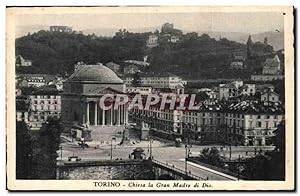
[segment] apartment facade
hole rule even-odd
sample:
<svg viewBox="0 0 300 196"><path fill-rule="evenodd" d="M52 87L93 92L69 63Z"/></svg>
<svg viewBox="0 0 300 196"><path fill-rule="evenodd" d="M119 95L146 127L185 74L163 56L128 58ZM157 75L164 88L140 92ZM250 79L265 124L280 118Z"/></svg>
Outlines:
<svg viewBox="0 0 300 196"><path fill-rule="evenodd" d="M36 95L31 95L29 96L30 104L30 108L29 123L32 129L39 129L46 120L50 117L55 117L59 118L61 114L61 96L57 94L34 94Z"/></svg>
<svg viewBox="0 0 300 196"><path fill-rule="evenodd" d="M148 111L140 110L136 108L129 112L131 121L139 124L143 122L147 123L151 129L159 130L171 134L175 134L185 139L188 138L201 144L208 144L212 143L251 146L271 146L270 138L274 136L274 132L279 124L284 118L283 108L275 104L266 106L262 102L254 101L243 101L238 103L232 103L229 105L218 104L206 105L202 105L198 111L189 111L167 110L162 111L157 108L152 108Z"/></svg>
<svg viewBox="0 0 300 196"><path fill-rule="evenodd" d="M140 78L141 86L150 86L153 88L164 88L175 89L179 86L182 86L186 84L186 81L182 80L182 78L178 76L171 74L168 73L164 74L151 74L145 75L141 74ZM125 82L126 85L131 85L133 80L133 77L126 77Z"/></svg>

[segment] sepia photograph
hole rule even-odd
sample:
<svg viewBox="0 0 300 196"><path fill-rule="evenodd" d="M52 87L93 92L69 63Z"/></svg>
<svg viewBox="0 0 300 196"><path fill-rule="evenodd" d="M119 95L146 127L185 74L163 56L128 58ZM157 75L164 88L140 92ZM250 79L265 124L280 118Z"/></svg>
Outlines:
<svg viewBox="0 0 300 196"><path fill-rule="evenodd" d="M294 141L294 62L293 7L147 7L7 7L6 41L7 151L7 190L109 190L162 191L173 190L197 191L210 190L294 190L295 150Z"/></svg>

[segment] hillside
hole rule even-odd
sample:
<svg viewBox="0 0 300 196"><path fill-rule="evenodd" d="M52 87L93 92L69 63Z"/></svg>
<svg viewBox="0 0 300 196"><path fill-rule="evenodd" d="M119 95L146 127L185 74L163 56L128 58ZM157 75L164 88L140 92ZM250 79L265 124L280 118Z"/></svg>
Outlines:
<svg viewBox="0 0 300 196"><path fill-rule="evenodd" d="M73 70L73 65L80 61L87 63L96 63L98 62L105 63L113 61L123 66L123 61L129 59L142 60L144 55L148 55L150 64L149 70L143 71L160 72L170 72L182 76L192 78L215 78L226 77L230 78L243 77L249 77L254 70L250 64L249 69L241 71L233 71L228 69L231 61L233 52L241 52L246 53L246 45L223 38L219 40L212 38L205 34L199 36L195 33L182 34L180 43L173 43L161 41L159 46L151 49L145 48L145 43L150 33L132 33L125 30L121 30L112 38L108 38L98 37L94 35L87 35L72 33L58 33L46 31L42 31L16 39L16 55L22 55L25 59L29 59L33 61L33 66L29 68L20 67L16 68L18 73L30 73L63 74L61 75L70 74ZM255 66L260 67L260 61L255 61Z"/></svg>

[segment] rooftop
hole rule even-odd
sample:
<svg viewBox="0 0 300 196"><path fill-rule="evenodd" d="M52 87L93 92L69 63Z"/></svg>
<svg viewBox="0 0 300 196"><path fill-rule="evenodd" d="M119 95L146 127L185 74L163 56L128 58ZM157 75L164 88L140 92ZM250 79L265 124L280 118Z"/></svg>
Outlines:
<svg viewBox="0 0 300 196"><path fill-rule="evenodd" d="M91 81L106 84L110 84L114 83L117 84L121 84L124 82L116 75L117 74L107 67L101 64L98 64L94 65L80 65L73 74L69 77L67 81Z"/></svg>

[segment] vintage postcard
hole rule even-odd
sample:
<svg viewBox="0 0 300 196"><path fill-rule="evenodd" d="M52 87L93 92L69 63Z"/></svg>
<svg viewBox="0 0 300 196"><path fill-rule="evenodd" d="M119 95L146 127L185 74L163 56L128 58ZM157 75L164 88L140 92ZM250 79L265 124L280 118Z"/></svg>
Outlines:
<svg viewBox="0 0 300 196"><path fill-rule="evenodd" d="M295 187L294 64L294 10L292 6L278 7L170 7L114 6L110 7L6 7L6 33L7 51L6 67L7 127L7 189L13 191L19 190L112 191L159 191L276 190L294 191Z"/></svg>

